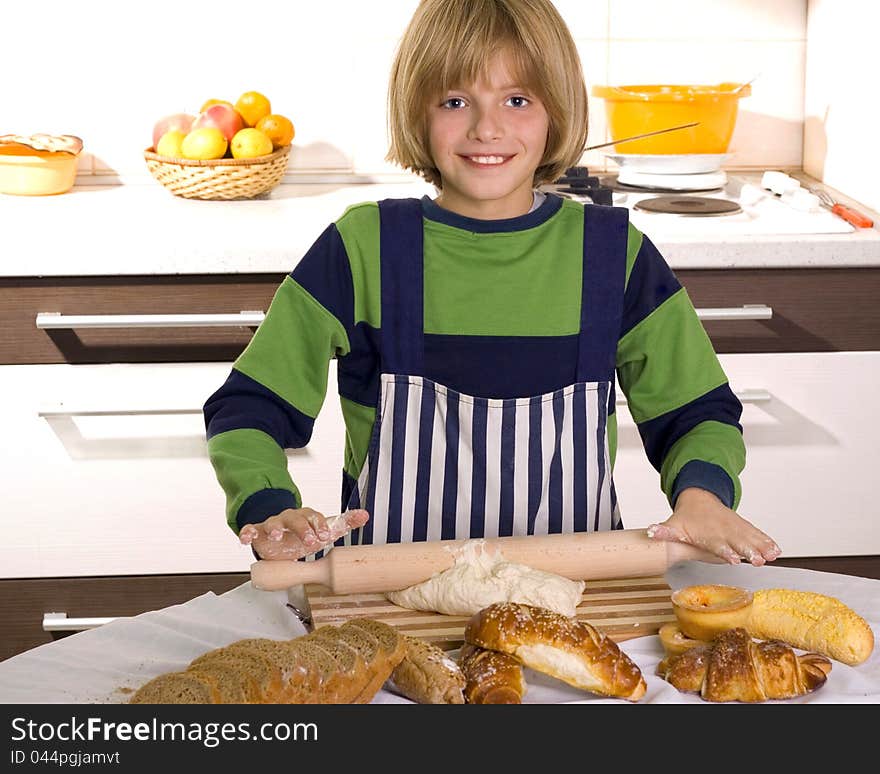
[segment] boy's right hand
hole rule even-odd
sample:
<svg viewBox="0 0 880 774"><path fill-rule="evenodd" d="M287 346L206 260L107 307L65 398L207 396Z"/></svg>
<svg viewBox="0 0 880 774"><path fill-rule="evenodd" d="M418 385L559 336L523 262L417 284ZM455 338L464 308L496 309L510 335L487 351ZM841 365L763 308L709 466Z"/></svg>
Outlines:
<svg viewBox="0 0 880 774"><path fill-rule="evenodd" d="M296 560L314 553L331 544L351 530L366 523L369 517L368 511L361 509L349 510L342 514L329 518L310 508L288 509L257 524L247 524L240 530L239 537L242 544L251 546L261 559L276 560Z"/></svg>

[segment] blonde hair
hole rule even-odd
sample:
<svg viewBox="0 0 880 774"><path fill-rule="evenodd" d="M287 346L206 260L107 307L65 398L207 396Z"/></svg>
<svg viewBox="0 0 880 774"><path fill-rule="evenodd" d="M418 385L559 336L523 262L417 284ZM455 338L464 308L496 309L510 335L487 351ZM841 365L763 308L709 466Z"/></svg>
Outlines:
<svg viewBox="0 0 880 774"><path fill-rule="evenodd" d="M496 54L508 54L516 77L542 101L550 121L545 153L534 175L534 185L555 181L568 167L575 165L583 154L587 133L587 94L579 55L568 28L550 0L421 0L400 42L391 70L388 97L388 126L391 143L386 159L422 176L428 182L442 187L439 170L435 167L428 148L428 105L451 89L477 81Z"/></svg>

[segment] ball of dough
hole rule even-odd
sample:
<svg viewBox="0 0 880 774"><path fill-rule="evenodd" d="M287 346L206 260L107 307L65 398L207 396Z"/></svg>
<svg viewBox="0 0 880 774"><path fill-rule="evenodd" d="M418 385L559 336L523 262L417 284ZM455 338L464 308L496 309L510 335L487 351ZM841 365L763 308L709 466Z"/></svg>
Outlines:
<svg viewBox="0 0 880 774"><path fill-rule="evenodd" d="M437 612L448 615L469 616L496 602L516 602L546 608L569 617L574 617L585 587L584 581L577 581L505 560L499 551L491 553L486 549L484 541L468 541L457 553L453 566L421 583L399 591L386 592L386 596L393 604L410 609Z"/></svg>

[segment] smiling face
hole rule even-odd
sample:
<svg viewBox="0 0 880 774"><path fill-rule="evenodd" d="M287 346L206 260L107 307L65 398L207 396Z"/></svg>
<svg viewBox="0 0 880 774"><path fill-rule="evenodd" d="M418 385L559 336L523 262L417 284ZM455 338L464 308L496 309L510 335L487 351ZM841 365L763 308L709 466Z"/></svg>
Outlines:
<svg viewBox="0 0 880 774"><path fill-rule="evenodd" d="M483 219L501 219L519 216L528 212L532 204L534 175L543 158L548 136L549 122L548 114L539 98L516 79L508 57L500 53L490 60L485 76L470 84L463 84L439 96L428 108L428 137L431 156L442 180L442 190L436 202L445 208L465 216Z"/></svg>

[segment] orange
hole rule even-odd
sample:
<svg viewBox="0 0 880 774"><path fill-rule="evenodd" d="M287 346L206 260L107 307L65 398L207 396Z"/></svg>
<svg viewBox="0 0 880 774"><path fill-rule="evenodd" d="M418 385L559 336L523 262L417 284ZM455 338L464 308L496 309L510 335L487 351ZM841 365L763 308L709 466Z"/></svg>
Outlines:
<svg viewBox="0 0 880 774"><path fill-rule="evenodd" d="M285 116L278 114L269 114L258 121L255 128L267 135L272 142L274 150L290 144L295 134L295 129L291 121Z"/></svg>
<svg viewBox="0 0 880 774"><path fill-rule="evenodd" d="M259 120L271 113L271 105L269 99L262 94L256 91L247 91L241 95L235 104L234 107L243 118L247 127L255 127Z"/></svg>
<svg viewBox="0 0 880 774"><path fill-rule="evenodd" d="M202 113L206 111L210 106L217 104L222 104L234 109L234 107L231 102L225 100L213 99L208 99L202 105L199 112Z"/></svg>

